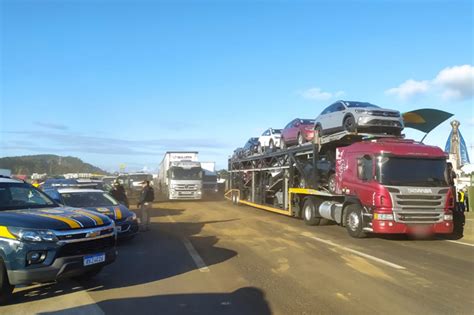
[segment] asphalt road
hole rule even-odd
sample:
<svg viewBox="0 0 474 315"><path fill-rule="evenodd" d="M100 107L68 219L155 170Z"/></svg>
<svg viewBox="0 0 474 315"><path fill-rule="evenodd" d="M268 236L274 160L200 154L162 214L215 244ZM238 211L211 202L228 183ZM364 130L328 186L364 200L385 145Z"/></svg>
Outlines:
<svg viewBox="0 0 474 315"><path fill-rule="evenodd" d="M16 289L11 305L0 308L1 314L206 314L453 314L474 314L474 247L461 239L459 243L435 239L415 240L404 237L351 239L343 228L336 226L309 227L299 220L244 206L232 206L229 201L212 202L177 202L156 204L153 214L151 230L140 234L133 240L119 245L119 259L93 280L85 283L67 282Z"/></svg>

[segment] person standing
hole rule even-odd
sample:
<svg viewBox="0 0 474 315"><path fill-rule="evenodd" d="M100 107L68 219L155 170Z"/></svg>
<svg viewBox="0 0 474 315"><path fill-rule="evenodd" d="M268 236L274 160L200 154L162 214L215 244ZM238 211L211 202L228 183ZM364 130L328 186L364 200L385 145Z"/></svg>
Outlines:
<svg viewBox="0 0 474 315"><path fill-rule="evenodd" d="M120 182L119 180L115 180L111 192L110 192L112 196L113 197L119 202L126 206L128 208L129 208L129 204L127 196L125 190L123 186Z"/></svg>
<svg viewBox="0 0 474 315"><path fill-rule="evenodd" d="M148 231L149 229L150 219L149 210L153 201L154 201L154 191L150 184L150 181L147 180L142 183L143 187L140 198L139 202L136 207L140 209L140 215L141 227L142 231Z"/></svg>

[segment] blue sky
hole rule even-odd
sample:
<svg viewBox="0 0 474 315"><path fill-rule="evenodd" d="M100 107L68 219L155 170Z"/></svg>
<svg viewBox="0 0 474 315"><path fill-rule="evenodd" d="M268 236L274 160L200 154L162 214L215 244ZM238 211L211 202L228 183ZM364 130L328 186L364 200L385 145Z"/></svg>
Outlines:
<svg viewBox="0 0 474 315"><path fill-rule="evenodd" d="M339 98L366 101L402 111L431 107L452 112L461 123L461 130L469 147L474 144L473 86L473 5L471 1L109 1L21 1L1 0L0 156L24 155L46 153L75 156L108 170L117 170L120 164L126 164L128 170L144 168L156 169L166 150L191 149L200 151L202 160L215 160L220 168L225 168L227 156L250 137L258 135L268 127L280 128L295 117L315 118L323 108ZM443 147L451 129L447 121L428 136L425 142ZM423 134L407 130L407 136L420 140Z"/></svg>

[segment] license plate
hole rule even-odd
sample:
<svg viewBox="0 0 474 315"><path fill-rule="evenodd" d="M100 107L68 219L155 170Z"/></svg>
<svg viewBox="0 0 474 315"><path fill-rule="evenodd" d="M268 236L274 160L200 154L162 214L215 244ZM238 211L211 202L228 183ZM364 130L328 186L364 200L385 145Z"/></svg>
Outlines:
<svg viewBox="0 0 474 315"><path fill-rule="evenodd" d="M180 195L191 195L194 193L192 192L180 192Z"/></svg>
<svg viewBox="0 0 474 315"><path fill-rule="evenodd" d="M98 253L100 254L89 255L84 257L83 260L84 266L87 266L100 263L105 262L105 253Z"/></svg>

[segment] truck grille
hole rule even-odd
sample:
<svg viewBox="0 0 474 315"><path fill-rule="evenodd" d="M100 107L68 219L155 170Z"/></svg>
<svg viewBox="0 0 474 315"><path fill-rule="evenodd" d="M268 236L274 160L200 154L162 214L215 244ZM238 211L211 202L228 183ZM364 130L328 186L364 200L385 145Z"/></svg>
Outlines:
<svg viewBox="0 0 474 315"><path fill-rule="evenodd" d="M178 191L196 191L197 189L197 185L195 184L179 184L175 186L175 190Z"/></svg>
<svg viewBox="0 0 474 315"><path fill-rule="evenodd" d="M444 210L446 202L447 188L432 187L428 188L410 187L387 187L391 196L395 221L403 223L424 223L429 224L438 223L443 220ZM425 190L427 194L414 194L409 191L421 191Z"/></svg>
<svg viewBox="0 0 474 315"><path fill-rule="evenodd" d="M66 244L60 248L58 252L57 257L63 257L81 255L95 253L108 250L115 246L115 236L87 241Z"/></svg>

